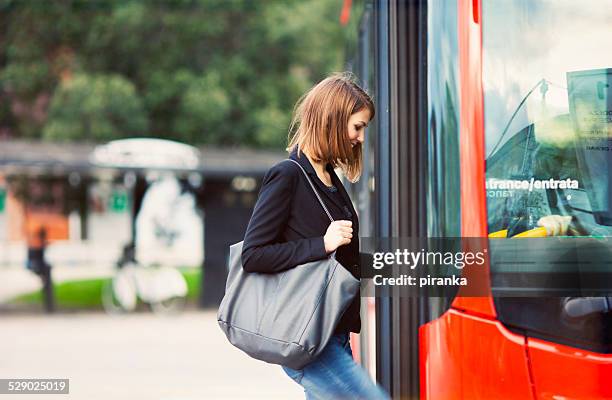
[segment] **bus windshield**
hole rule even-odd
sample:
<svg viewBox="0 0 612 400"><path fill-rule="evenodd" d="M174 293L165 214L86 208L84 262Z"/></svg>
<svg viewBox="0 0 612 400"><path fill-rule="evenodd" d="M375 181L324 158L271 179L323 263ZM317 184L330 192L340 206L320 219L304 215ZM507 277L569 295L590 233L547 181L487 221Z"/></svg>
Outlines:
<svg viewBox="0 0 612 400"><path fill-rule="evenodd" d="M539 337L603 352L610 352L611 309L612 290L589 294L586 282L594 276L579 255L592 245L587 239L599 239L596 255L602 259L610 259L612 246L605 244L612 233L612 54L602 47L612 39L609 23L612 19L612 9L604 1L530 0L483 1L483 77L485 120L486 185L489 235L494 238L538 238L530 241L491 242L492 253L497 251L498 259L507 251L525 255L521 262L532 265L530 280L545 286L531 287L533 296L496 296L495 303L501 321L509 327ZM506 287L513 272L501 263L491 265L493 291ZM575 291L565 296L546 296L547 284L560 279L570 281ZM612 264L597 273L604 273L603 289L612 289L612 282L604 281L612 272Z"/></svg>

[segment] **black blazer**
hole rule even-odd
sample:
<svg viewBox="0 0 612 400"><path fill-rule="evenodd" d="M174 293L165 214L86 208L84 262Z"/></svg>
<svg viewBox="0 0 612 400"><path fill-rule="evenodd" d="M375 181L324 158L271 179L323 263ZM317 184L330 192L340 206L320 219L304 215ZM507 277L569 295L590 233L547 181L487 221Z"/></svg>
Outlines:
<svg viewBox="0 0 612 400"><path fill-rule="evenodd" d="M242 264L245 271L271 273L282 271L307 262L323 259L327 256L324 246L324 236L330 221L298 166L289 161L281 161L275 165L266 173L244 238L242 256ZM358 219L347 192L329 163L326 168L343 201L336 198L319 178L306 156L302 153L297 157L297 150L293 150L289 158L296 160L306 171L328 209L334 220L352 220L353 236L350 244L338 247L335 258L356 277L360 279ZM336 333L353 332L360 332L360 297L358 292L336 327Z"/></svg>

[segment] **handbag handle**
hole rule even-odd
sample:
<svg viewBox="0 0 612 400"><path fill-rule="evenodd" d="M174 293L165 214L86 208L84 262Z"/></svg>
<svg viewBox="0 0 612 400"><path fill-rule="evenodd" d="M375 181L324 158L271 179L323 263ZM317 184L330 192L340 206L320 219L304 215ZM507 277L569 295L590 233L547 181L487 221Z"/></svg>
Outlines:
<svg viewBox="0 0 612 400"><path fill-rule="evenodd" d="M286 160L291 161L297 165L301 170L309 183L319 202L320 203L331 222L335 222L331 215L321 198L314 185L306 172L300 164L296 161L292 159L288 159Z"/></svg>

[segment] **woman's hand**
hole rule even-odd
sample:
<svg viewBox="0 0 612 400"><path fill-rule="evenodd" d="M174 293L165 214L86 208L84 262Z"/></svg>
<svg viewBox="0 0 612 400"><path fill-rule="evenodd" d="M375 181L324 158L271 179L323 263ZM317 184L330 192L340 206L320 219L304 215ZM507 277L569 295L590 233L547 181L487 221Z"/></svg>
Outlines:
<svg viewBox="0 0 612 400"><path fill-rule="evenodd" d="M339 220L331 223L328 228L324 237L325 250L328 254L334 251L339 247L350 243L352 236L352 221L344 220Z"/></svg>

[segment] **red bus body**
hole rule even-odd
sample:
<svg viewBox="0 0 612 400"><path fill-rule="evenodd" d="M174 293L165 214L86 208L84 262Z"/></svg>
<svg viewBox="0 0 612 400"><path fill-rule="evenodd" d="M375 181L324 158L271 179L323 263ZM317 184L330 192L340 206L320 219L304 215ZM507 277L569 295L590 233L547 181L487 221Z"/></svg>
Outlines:
<svg viewBox="0 0 612 400"><path fill-rule="evenodd" d="M420 374L420 391L422 399L612 399L612 356L596 353L524 336L511 332L497 319L492 297L467 298L457 297L449 310L440 317L421 326L419 330ZM484 123L482 77L482 19L480 15L480 0L459 0L458 14L461 93L461 115L460 136L462 237L486 237L487 231L485 184Z"/></svg>

